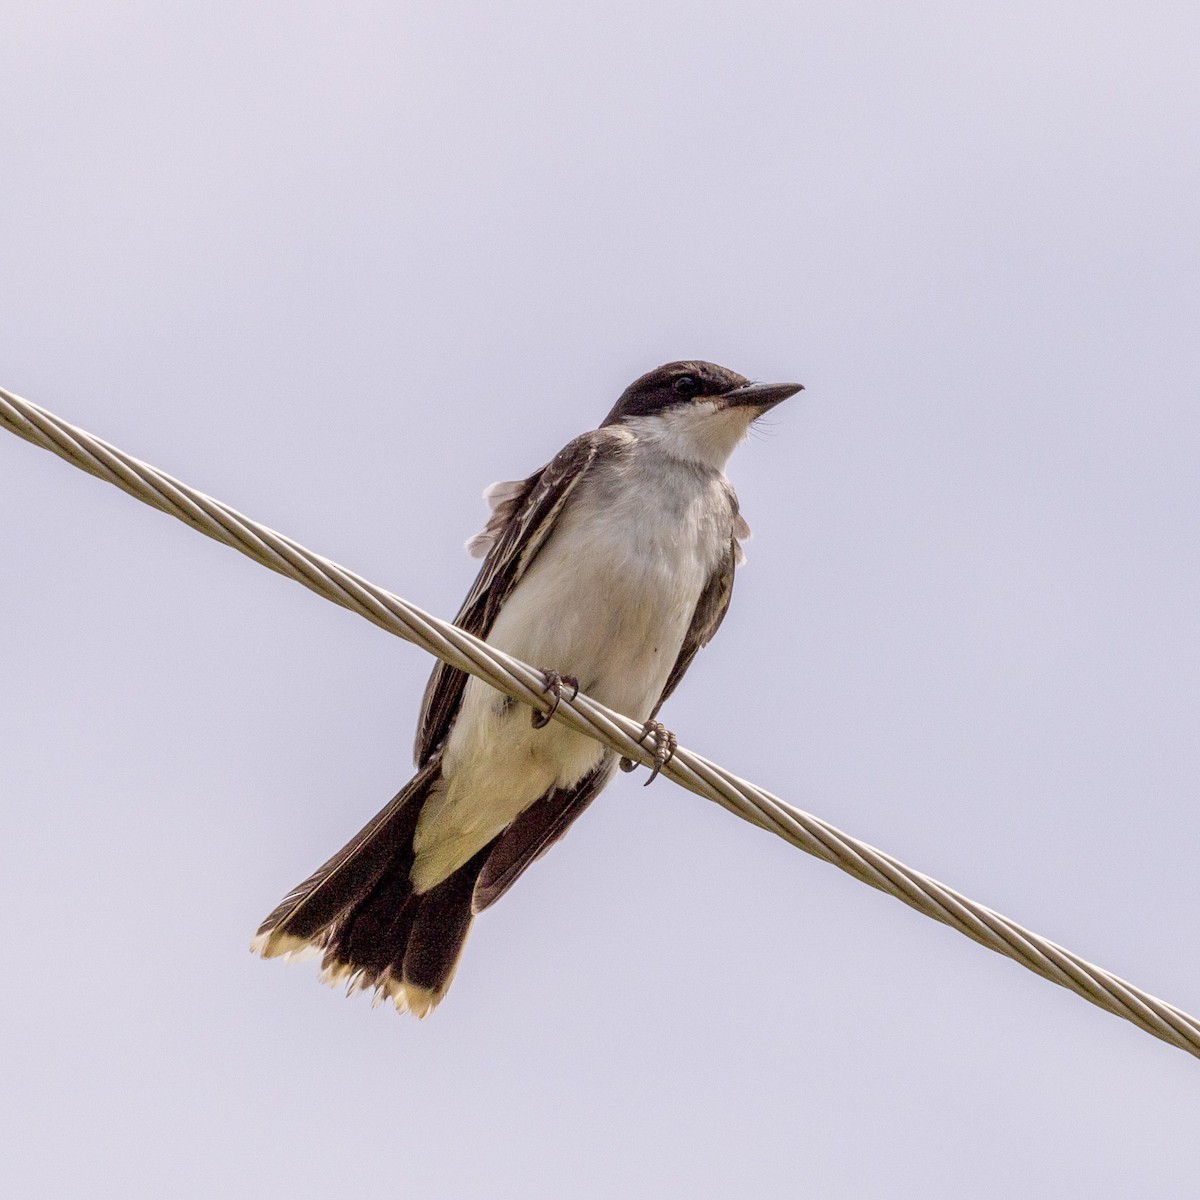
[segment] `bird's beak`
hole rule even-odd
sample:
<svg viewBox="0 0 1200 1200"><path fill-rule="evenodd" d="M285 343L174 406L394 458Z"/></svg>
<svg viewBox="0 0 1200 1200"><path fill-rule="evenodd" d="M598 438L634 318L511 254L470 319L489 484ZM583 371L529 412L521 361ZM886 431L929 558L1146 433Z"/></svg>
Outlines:
<svg viewBox="0 0 1200 1200"><path fill-rule="evenodd" d="M766 411L802 390L804 385L793 383L785 383L775 384L754 382L742 386L724 394L725 407L751 407L759 409L760 413Z"/></svg>

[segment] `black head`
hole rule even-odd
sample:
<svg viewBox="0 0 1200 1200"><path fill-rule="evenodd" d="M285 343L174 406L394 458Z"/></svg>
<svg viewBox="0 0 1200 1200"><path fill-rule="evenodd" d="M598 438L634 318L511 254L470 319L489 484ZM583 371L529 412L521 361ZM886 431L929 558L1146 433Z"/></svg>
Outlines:
<svg viewBox="0 0 1200 1200"><path fill-rule="evenodd" d="M720 399L726 407L742 406L753 407L763 412L803 388L801 384L754 384L737 373L713 363L696 360L673 362L657 368L639 378L626 389L601 426L616 424L633 417L654 415L670 409Z"/></svg>

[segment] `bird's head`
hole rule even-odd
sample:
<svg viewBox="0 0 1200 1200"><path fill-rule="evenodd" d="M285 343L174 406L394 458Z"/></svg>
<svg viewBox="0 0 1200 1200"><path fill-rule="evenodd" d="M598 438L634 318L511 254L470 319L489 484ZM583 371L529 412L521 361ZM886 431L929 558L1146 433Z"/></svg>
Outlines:
<svg viewBox="0 0 1200 1200"><path fill-rule="evenodd" d="M626 389L602 424L627 426L639 439L654 439L672 456L720 469L745 435L752 422L779 403L802 390L802 385L793 383L775 384L753 382L727 368L705 361L683 361L666 364L640 377Z"/></svg>

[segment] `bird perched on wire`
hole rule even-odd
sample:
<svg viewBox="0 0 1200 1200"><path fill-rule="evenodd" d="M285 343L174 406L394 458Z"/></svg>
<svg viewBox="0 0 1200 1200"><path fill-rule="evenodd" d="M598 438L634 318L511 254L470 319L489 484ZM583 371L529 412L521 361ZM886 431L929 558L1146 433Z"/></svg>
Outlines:
<svg viewBox="0 0 1200 1200"><path fill-rule="evenodd" d="M475 914L495 902L533 861L561 836L607 783L618 764L613 751L551 719L564 692L586 695L645 724L642 740L654 737L654 777L675 751L676 740L655 717L726 613L747 527L723 468L754 420L801 389L801 384L758 384L710 362L688 361L664 365L630 384L599 428L580 436L526 480L493 484L484 494L492 509L485 528L466 545L484 564L454 623L504 652L544 669L548 710L532 712L479 679L439 662L426 688L415 745L416 775L355 838L282 901L260 926L251 948L265 957L319 954L324 980L391 1000L398 1010L426 1016L446 994Z"/></svg>

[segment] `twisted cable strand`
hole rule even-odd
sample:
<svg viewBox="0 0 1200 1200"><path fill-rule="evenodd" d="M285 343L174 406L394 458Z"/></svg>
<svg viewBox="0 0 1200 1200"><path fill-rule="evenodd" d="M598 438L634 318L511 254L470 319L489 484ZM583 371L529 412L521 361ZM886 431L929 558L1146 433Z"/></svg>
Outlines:
<svg viewBox="0 0 1200 1200"><path fill-rule="evenodd" d="M538 707L546 703L542 673L268 528L11 393L0 388L0 425L275 571L286 576L521 701ZM681 746L661 772L682 786L940 922L1169 1043L1200 1058L1200 1023L1193 1017L848 834L766 792ZM653 755L639 740L642 726L580 694L574 699L562 695L554 719L647 766Z"/></svg>

